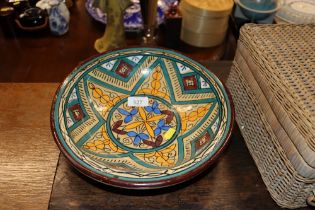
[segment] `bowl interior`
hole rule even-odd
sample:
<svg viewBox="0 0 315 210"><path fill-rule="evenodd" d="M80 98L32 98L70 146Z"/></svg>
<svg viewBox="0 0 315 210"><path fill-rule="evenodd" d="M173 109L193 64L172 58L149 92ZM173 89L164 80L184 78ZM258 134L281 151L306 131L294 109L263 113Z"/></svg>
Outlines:
<svg viewBox="0 0 315 210"><path fill-rule="evenodd" d="M75 167L90 176L108 184L125 187L153 187L154 183L159 187L183 181L203 170L221 150L226 143L232 127L233 113L229 98L221 82L205 68L188 58L172 51L148 48L134 48L124 50L109 52L86 62L75 70L64 82L57 93L52 112L53 131L58 145Z"/></svg>

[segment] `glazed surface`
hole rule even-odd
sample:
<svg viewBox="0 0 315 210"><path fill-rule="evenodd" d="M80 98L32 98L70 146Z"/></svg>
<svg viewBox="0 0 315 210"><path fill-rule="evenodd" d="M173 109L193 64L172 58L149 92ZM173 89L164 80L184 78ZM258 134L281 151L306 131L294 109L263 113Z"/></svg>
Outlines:
<svg viewBox="0 0 315 210"><path fill-rule="evenodd" d="M196 170L204 164L220 150L222 145L226 142L231 126L231 117L232 113L229 99L220 81L203 67L192 60L175 52L160 49L144 48L131 48L124 50L109 52L82 64L71 74L67 78L61 86L57 94L52 115L57 140L64 149L68 156L82 167L98 175L130 182L150 182L160 180L167 180L181 176Z"/></svg>

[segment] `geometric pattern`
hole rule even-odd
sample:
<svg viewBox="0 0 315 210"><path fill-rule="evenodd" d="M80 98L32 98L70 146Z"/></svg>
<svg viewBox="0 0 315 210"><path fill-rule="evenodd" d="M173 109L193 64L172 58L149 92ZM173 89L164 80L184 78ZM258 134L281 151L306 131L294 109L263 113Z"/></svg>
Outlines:
<svg viewBox="0 0 315 210"><path fill-rule="evenodd" d="M122 50L102 55L78 67L65 81L57 94L53 112L54 116L54 125L58 139L69 155L84 167L98 174L110 177L118 177L126 181L140 181L165 180L188 172L196 168L214 155L226 140L231 124L231 117L232 113L228 97L221 83L210 73L206 69L190 59L171 51L146 48L133 48L135 49ZM142 104L144 99L148 102L144 105L130 106L127 99L132 96L137 96Z"/></svg>

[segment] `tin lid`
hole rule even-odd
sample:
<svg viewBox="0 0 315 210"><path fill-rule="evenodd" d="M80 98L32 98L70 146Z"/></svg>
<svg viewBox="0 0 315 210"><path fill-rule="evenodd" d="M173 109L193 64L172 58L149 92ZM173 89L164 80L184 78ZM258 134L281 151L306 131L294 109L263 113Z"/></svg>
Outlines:
<svg viewBox="0 0 315 210"><path fill-rule="evenodd" d="M199 16L219 17L226 16L230 14L234 4L234 0L182 0L181 3L181 9L186 10Z"/></svg>

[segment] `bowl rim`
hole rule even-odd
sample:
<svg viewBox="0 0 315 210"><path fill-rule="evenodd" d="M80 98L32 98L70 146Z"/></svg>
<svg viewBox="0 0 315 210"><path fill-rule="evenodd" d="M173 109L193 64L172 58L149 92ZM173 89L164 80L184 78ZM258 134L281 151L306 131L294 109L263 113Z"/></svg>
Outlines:
<svg viewBox="0 0 315 210"><path fill-rule="evenodd" d="M301 12L292 8L291 5L291 4L301 2L306 2L315 5L315 2L308 0L296 0L292 1L289 1L289 3L284 4L282 8L276 13L276 17L288 23L292 24L304 24L300 21L303 21L308 19L309 16L311 20L314 19L315 19L315 15L313 14L309 14ZM309 24L307 23L303 23L305 24ZM291 13L291 17L290 15Z"/></svg>
<svg viewBox="0 0 315 210"><path fill-rule="evenodd" d="M240 7L250 11L253 12L261 14L266 14L273 13L280 9L281 8L283 4L283 0L276 0L276 2L277 6L273 9L269 10L256 10L248 7L244 5L241 1L242 0L235 0L235 1L239 6L240 4Z"/></svg>
<svg viewBox="0 0 315 210"><path fill-rule="evenodd" d="M193 59L189 56L185 55L178 51L171 49L159 47L152 47L132 46L134 47L120 48L111 50L98 54L91 56L84 60L78 63L76 67L68 74L60 84L55 92L52 102L50 113L50 124L51 130L54 140L61 152L66 158L67 161L77 170L81 173L88 177L101 183L115 187L129 189L142 190L155 189L173 186L187 181L202 173L214 163L219 158L221 154L227 147L231 139L232 132L234 128L235 120L235 110L234 105L230 91L228 89L219 78L215 75L206 67ZM212 76L214 76L223 88L227 95L230 107L231 115L229 127L225 139L222 140L222 144L214 154L207 160L203 163L197 167L187 172L174 177L172 177L160 180L146 181L130 181L106 176L91 170L81 164L70 154L62 143L57 133L55 125L55 118L54 114L57 98L61 88L62 88L65 83L65 80L70 76L83 64L106 54L121 50L130 50L133 49L141 49L146 50L151 49L164 51L165 50L188 58L192 60L205 69L209 71Z"/></svg>
<svg viewBox="0 0 315 210"><path fill-rule="evenodd" d="M279 19L279 20L285 22L282 24L295 24L293 21L286 19L281 16L280 16L277 14L274 16Z"/></svg>

